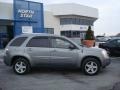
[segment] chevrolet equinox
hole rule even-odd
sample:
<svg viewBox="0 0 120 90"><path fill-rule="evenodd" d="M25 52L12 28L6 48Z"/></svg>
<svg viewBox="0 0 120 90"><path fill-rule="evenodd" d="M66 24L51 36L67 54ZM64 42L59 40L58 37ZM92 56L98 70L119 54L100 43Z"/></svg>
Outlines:
<svg viewBox="0 0 120 90"><path fill-rule="evenodd" d="M93 75L97 74L100 70L110 64L110 60L108 55L106 51L103 49L98 48L94 47L90 47L90 48L82 46L79 45L65 37L61 36L54 35L48 34L24 34L16 37L12 40L9 43L6 47L5 50L4 59L4 63L8 66L12 66L15 73L20 75L28 73L31 69L32 67L37 66L48 66L57 67L55 66L65 67L80 68L85 74L89 75Z"/></svg>

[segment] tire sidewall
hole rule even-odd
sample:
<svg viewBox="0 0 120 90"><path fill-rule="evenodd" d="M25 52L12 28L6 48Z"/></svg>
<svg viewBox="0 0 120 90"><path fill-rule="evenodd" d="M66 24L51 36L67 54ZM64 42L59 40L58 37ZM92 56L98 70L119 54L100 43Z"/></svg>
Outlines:
<svg viewBox="0 0 120 90"><path fill-rule="evenodd" d="M84 60L82 64L82 70L84 73L84 74L92 76L98 74L100 70L100 63L97 59L93 58L88 58L84 59ZM86 71L85 67L88 62L90 62L91 61L97 64L97 71L95 73L91 74Z"/></svg>
<svg viewBox="0 0 120 90"><path fill-rule="evenodd" d="M13 65L13 69L15 73L19 75L23 75L29 72L30 70L30 65L28 61L27 60L27 59L20 57L21 58L17 58L14 62ZM26 65L26 69L25 72L21 73L17 72L15 68L15 66L17 62L22 62Z"/></svg>

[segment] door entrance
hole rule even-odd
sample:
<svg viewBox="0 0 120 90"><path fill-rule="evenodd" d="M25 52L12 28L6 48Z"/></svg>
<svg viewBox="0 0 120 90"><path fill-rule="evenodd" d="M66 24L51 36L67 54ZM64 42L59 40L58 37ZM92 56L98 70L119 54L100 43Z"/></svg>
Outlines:
<svg viewBox="0 0 120 90"><path fill-rule="evenodd" d="M13 26L0 26L0 48L5 48L5 47L12 38L14 37Z"/></svg>

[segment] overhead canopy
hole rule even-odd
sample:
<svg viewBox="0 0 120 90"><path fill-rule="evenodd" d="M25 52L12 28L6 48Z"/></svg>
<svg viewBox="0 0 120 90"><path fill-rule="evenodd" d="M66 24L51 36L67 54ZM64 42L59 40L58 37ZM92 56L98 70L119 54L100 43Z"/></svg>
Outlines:
<svg viewBox="0 0 120 90"><path fill-rule="evenodd" d="M95 18L98 18L98 10L96 8L92 8L87 6L85 6L78 4L70 3L66 3L68 4L55 4L47 5L45 6L45 10L50 11L54 12L53 13L53 15L58 16L64 15L62 16L67 15L74 15L83 16Z"/></svg>

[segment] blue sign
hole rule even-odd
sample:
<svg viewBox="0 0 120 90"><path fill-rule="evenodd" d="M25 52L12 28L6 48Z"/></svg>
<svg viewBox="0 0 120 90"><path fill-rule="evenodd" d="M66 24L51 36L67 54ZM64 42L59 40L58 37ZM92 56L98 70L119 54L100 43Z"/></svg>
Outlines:
<svg viewBox="0 0 120 90"><path fill-rule="evenodd" d="M43 17L44 19L43 14L43 4L41 3L34 2L30 1L20 0L14 0L14 33L15 37L17 35L19 35L23 33L43 33L44 31L44 21Z"/></svg>

